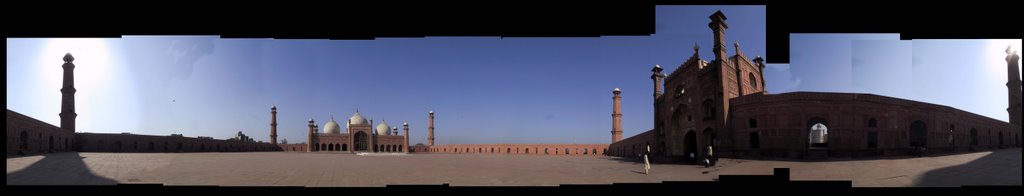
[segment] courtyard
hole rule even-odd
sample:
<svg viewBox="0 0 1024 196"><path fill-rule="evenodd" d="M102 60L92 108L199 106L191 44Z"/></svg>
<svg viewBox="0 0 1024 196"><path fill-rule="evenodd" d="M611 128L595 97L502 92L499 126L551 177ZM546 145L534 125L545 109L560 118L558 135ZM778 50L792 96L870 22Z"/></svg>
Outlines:
<svg viewBox="0 0 1024 196"><path fill-rule="evenodd" d="M771 175L774 168L790 168L791 180L851 180L854 187L954 187L964 185L1021 185L1021 148L1012 148L993 151L919 157L883 157L867 159L831 159L822 161L721 159L718 166L707 168L703 166L653 163L650 175L643 174L643 163L636 160L613 157L482 154L379 154L361 155L342 153L251 152L241 153L87 153L69 152L7 159L7 185L97 185L136 184L250 186L291 186L332 187L404 185L498 186L553 186L573 184L652 183L667 181L714 181L721 175Z"/></svg>

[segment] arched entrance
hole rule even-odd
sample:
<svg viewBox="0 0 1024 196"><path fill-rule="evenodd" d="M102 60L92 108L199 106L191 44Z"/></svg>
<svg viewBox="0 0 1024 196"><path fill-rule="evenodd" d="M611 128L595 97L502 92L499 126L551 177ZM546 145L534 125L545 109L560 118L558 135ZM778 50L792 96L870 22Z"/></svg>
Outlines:
<svg viewBox="0 0 1024 196"><path fill-rule="evenodd" d="M926 138L927 131L925 123L919 120L913 122L910 127L910 132L909 134L910 138L909 143L910 141L910 147L926 147Z"/></svg>
<svg viewBox="0 0 1024 196"><path fill-rule="evenodd" d="M688 162L696 162L697 144L696 132L692 130L691 130L686 133L686 134L684 138L685 154L685 160Z"/></svg>
<svg viewBox="0 0 1024 196"><path fill-rule="evenodd" d="M807 148L828 148L828 125L827 121L823 118L817 117L813 117L808 121L807 128L807 133L808 139Z"/></svg>
<svg viewBox="0 0 1024 196"><path fill-rule="evenodd" d="M1003 138L1003 132L999 132L998 137L998 142L999 146L1003 146L1004 145Z"/></svg>
<svg viewBox="0 0 1024 196"><path fill-rule="evenodd" d="M368 149L368 138L366 133L364 132L358 132L355 134L354 141L355 139L354 151L367 151Z"/></svg>
<svg viewBox="0 0 1024 196"><path fill-rule="evenodd" d="M116 152L121 152L122 150L122 142L120 141L115 141L115 143L113 151Z"/></svg>
<svg viewBox="0 0 1024 196"><path fill-rule="evenodd" d="M19 140L19 149L22 151L27 151L29 146L28 142L29 138L27 131L23 131L20 133ZM25 152L19 152L19 155L25 155Z"/></svg>

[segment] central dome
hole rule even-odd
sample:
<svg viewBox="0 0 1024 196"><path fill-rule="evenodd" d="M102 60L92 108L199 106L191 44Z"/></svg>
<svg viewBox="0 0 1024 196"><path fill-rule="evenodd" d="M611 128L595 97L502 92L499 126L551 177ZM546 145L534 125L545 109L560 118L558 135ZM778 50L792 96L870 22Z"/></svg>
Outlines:
<svg viewBox="0 0 1024 196"><path fill-rule="evenodd" d="M381 124L379 124L376 128L377 135L391 135L390 128L385 121L382 120Z"/></svg>
<svg viewBox="0 0 1024 196"><path fill-rule="evenodd" d="M367 120L357 111L349 120L352 125L365 125L369 124Z"/></svg>
<svg viewBox="0 0 1024 196"><path fill-rule="evenodd" d="M336 134L340 133L340 127L337 123L332 116L331 120L324 125L324 133L327 133Z"/></svg>

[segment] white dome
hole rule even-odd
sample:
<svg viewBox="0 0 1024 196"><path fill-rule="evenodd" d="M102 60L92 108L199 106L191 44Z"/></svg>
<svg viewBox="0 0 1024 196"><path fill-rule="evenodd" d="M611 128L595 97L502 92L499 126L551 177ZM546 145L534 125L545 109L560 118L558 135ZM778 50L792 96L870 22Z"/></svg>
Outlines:
<svg viewBox="0 0 1024 196"><path fill-rule="evenodd" d="M380 124L376 127L376 131L378 135L391 135L390 130L391 130L390 126L388 126L386 122L382 120L381 124Z"/></svg>
<svg viewBox="0 0 1024 196"><path fill-rule="evenodd" d="M367 120L357 111L349 120L352 125L365 125L369 124Z"/></svg>
<svg viewBox="0 0 1024 196"><path fill-rule="evenodd" d="M324 125L324 133L331 133L336 134L340 133L340 127L334 119L332 118L331 120Z"/></svg>

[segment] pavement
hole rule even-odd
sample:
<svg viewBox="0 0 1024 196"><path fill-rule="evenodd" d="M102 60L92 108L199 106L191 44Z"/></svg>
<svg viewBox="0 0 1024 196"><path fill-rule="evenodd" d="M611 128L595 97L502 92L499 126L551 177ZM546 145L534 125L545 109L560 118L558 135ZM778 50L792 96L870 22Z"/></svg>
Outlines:
<svg viewBox="0 0 1024 196"><path fill-rule="evenodd" d="M431 185L448 184L452 186L554 186L569 184L653 183L665 181L713 181L721 175L771 175L774 168L790 168L792 180L851 180L854 187L955 187L965 185L1021 185L1021 148L927 157L883 157L871 159L830 159L818 161L727 159L720 159L717 166L709 168L693 165L652 163L651 174L644 174L642 161L617 157L481 154L378 154L360 155L343 153L313 152L179 153L86 153L70 152L7 159L7 185L104 185L146 183L172 185L271 186L345 187L360 186L382 187L388 185Z"/></svg>

